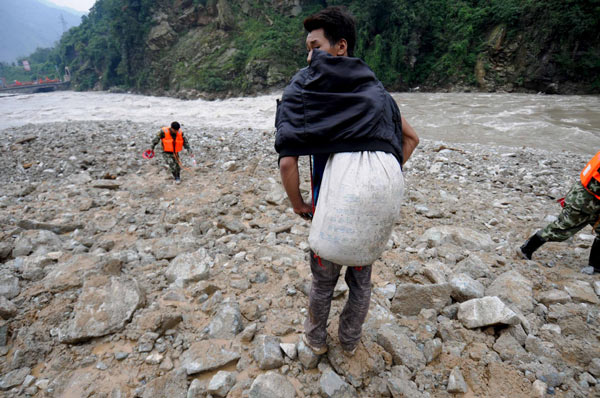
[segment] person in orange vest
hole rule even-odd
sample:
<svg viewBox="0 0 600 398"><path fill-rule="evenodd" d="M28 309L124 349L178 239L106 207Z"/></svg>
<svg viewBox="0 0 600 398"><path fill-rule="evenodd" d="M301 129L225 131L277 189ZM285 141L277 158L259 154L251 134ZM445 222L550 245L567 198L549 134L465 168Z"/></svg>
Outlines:
<svg viewBox="0 0 600 398"><path fill-rule="evenodd" d="M559 242L568 239L587 225L591 225L596 235L591 248L588 266L582 270L586 273L600 273L600 152L598 152L581 172L579 180L571 188L564 200L564 207L556 220L534 234L518 249L518 253L524 258L530 260L534 252L545 243L549 241Z"/></svg>
<svg viewBox="0 0 600 398"><path fill-rule="evenodd" d="M180 183L180 172L181 170L179 156L178 154L185 148L190 154L193 157L192 151L186 138L183 134L180 128L180 124L176 121L172 122L170 127L163 127L156 137L152 140L152 151L159 142L161 142L163 151L163 158L168 166L175 180L176 185Z"/></svg>

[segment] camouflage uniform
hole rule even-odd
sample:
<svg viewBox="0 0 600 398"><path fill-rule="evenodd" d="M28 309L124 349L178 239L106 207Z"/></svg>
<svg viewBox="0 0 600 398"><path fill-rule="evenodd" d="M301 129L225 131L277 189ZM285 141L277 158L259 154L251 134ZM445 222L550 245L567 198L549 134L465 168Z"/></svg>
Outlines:
<svg viewBox="0 0 600 398"><path fill-rule="evenodd" d="M180 171L181 169L179 163L175 157L174 153L170 152L163 152L163 158L174 178L179 179L180 177ZM161 130L153 140L152 143L152 150L164 137L164 132ZM191 152L191 149L185 136L182 132L183 141L183 145L185 149ZM172 138L175 139L175 137Z"/></svg>
<svg viewBox="0 0 600 398"><path fill-rule="evenodd" d="M593 227L597 227L596 223L600 220L600 200L590 193L582 186L581 182L577 181L572 187L565 199L565 206L559 215L557 220L549 224L539 233L540 237L546 241L563 241L571 237L576 233L589 224ZM600 194L600 183L592 180L588 188L596 194ZM600 228L595 228L596 237L600 239Z"/></svg>

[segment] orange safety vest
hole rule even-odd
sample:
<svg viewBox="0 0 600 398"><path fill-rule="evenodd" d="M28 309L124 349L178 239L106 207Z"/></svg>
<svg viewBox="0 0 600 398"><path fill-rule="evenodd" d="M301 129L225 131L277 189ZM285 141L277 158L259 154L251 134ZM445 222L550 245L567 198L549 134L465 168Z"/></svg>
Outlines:
<svg viewBox="0 0 600 398"><path fill-rule="evenodd" d="M175 140L172 138L170 130L168 127L163 127L162 130L165 136L162 140L162 144L164 152L174 152L178 153L178 152L182 151L183 147L183 141L184 143L183 136L181 130L177 131ZM176 141L174 146L173 141ZM173 149L175 146L175 151Z"/></svg>
<svg viewBox="0 0 600 398"><path fill-rule="evenodd" d="M580 175L580 179L582 184L585 189L597 198L600 199L600 195L596 195L588 189L589 184L593 179L600 182L600 152L598 152L588 163L582 171Z"/></svg>

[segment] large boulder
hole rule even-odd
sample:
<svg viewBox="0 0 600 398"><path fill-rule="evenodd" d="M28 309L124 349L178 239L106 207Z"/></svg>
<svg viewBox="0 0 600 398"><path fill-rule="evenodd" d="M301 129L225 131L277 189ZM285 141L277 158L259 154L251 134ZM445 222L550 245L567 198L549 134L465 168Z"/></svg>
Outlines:
<svg viewBox="0 0 600 398"><path fill-rule="evenodd" d="M96 275L87 279L74 310L74 316L59 330L58 337L59 341L65 343L75 343L117 332L125 327L132 317L133 313L144 303L144 295L136 280L128 277L110 277L103 275Z"/></svg>
<svg viewBox="0 0 600 398"><path fill-rule="evenodd" d="M11 299L19 295L20 291L19 282L18 278L8 273L3 273L5 274L0 274L0 295L8 299Z"/></svg>
<svg viewBox="0 0 600 398"><path fill-rule="evenodd" d="M173 371L165 375L154 379L153 379L145 386L142 398L168 397L171 398L186 398L188 389L187 384L187 380L185 372L181 371Z"/></svg>
<svg viewBox="0 0 600 398"><path fill-rule="evenodd" d="M180 360L182 366L188 375L214 370L236 361L240 359L240 354L239 349L231 346L230 342L219 340L204 340L199 342L192 344L189 349L182 353Z"/></svg>
<svg viewBox="0 0 600 398"><path fill-rule="evenodd" d="M383 347L387 352L391 354L395 365L404 365L413 371L417 371L425 367L426 363L425 357L422 351L418 348L416 343L407 335L405 329L393 324L384 324L380 329L377 338L377 343Z"/></svg>
<svg viewBox="0 0 600 398"><path fill-rule="evenodd" d="M359 397L353 386L349 384L341 377L330 368L323 372L319 381L321 393L322 396L326 398L346 398Z"/></svg>
<svg viewBox="0 0 600 398"><path fill-rule="evenodd" d="M493 247L493 242L488 234L484 234L468 228L445 225L430 228L417 240L420 242L425 242L431 247L436 247L445 244L452 244L470 250L487 250Z"/></svg>
<svg viewBox="0 0 600 398"><path fill-rule="evenodd" d="M534 307L533 300L532 282L523 276L518 272L513 270L504 273L497 277L495 281L486 289L486 296L497 296L508 304L512 304L521 311L526 314L532 311Z"/></svg>
<svg viewBox="0 0 600 398"><path fill-rule="evenodd" d="M452 296L455 300L460 302L475 298L480 298L484 296L485 288L480 282L476 281L466 274L462 273L453 276L450 280L450 285L452 289Z"/></svg>
<svg viewBox="0 0 600 398"><path fill-rule="evenodd" d="M392 302L391 309L394 313L407 316L418 315L422 309L434 309L439 311L451 303L451 294L452 290L450 284L440 284L420 285L414 284L400 284L397 286L396 293Z"/></svg>
<svg viewBox="0 0 600 398"><path fill-rule="evenodd" d="M249 393L249 398L294 398L297 396L293 384L284 376L273 371L270 371L265 374L259 375L254 381L251 386Z"/></svg>
<svg viewBox="0 0 600 398"><path fill-rule="evenodd" d="M202 248L197 251L192 253L186 253L180 254L172 260L165 273L166 276L169 282L174 282L177 286L184 287L193 282L208 279L209 275L210 267L212 263L212 259L207 254L206 249Z"/></svg>
<svg viewBox="0 0 600 398"><path fill-rule="evenodd" d="M488 297L477 299L472 299L460 304L457 316L459 321L461 321L466 328L475 328L498 324L514 325L519 323L519 318L517 314L509 308L497 297Z"/></svg>
<svg viewBox="0 0 600 398"><path fill-rule="evenodd" d="M223 339L232 339L243 330L242 316L238 304L231 302L226 302L219 307L214 318L213 318L208 326L208 335L210 338Z"/></svg>
<svg viewBox="0 0 600 398"><path fill-rule="evenodd" d="M278 337L265 335L259 335L254 340L255 348L254 357L260 369L265 370L276 369L284 365L284 360L280 346L281 341Z"/></svg>

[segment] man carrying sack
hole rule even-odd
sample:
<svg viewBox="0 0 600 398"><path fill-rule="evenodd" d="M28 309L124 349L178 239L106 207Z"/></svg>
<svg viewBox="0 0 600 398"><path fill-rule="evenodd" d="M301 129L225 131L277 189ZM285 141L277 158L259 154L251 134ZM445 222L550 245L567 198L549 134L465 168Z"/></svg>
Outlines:
<svg viewBox="0 0 600 398"><path fill-rule="evenodd" d="M308 33L306 40L309 66L299 71L287 86L277 107L276 124L277 131L275 147L279 155L282 182L295 212L304 218L313 219L309 239L311 250L310 266L313 277L303 340L317 355L327 352L327 321L334 289L343 265L348 266L344 277L349 289L349 297L341 314L338 333L341 346L346 354L353 355L359 344L370 301L372 264L381 254L397 221L404 187L401 165L408 160L419 141L415 131L401 116L397 105L365 63L353 55L356 39L355 19L342 7L329 7L305 19L304 26ZM313 191L312 204L305 203L299 190L298 156L311 155Z"/></svg>

